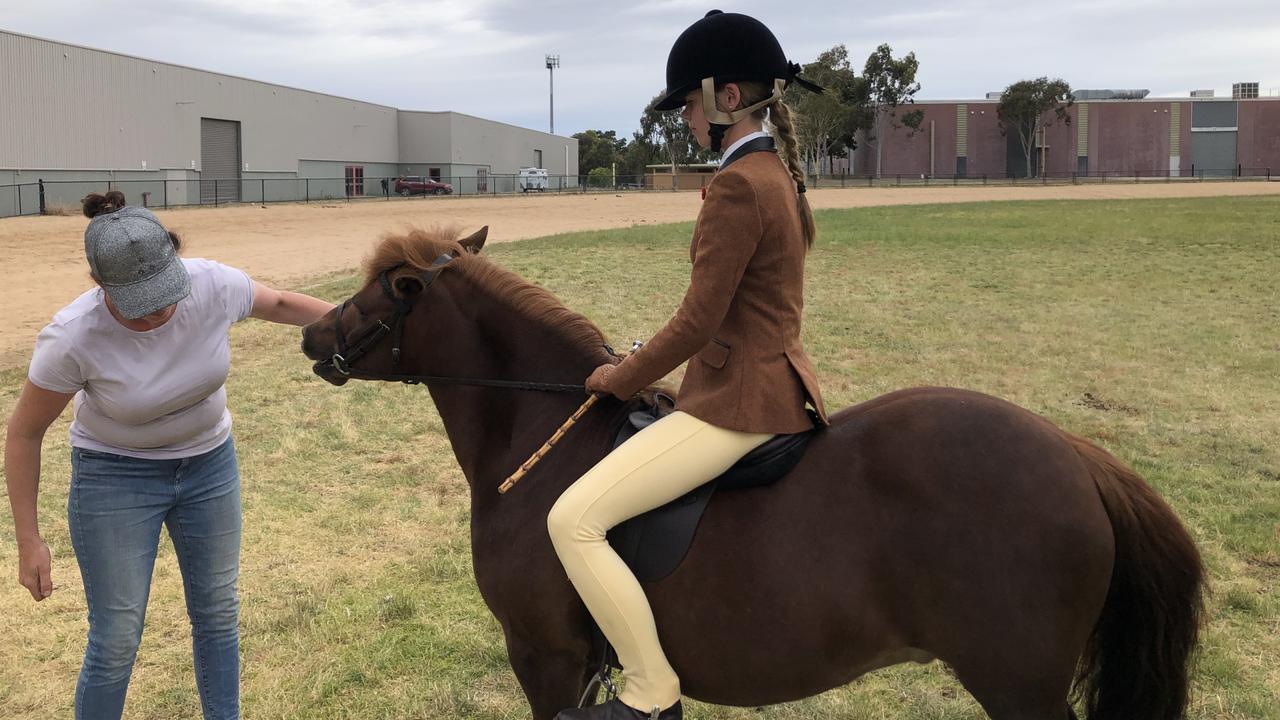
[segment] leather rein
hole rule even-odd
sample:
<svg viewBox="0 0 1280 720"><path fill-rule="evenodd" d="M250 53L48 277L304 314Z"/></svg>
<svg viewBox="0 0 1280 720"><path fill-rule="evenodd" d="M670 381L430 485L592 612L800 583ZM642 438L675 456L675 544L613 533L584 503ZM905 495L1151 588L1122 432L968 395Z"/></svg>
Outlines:
<svg viewBox="0 0 1280 720"><path fill-rule="evenodd" d="M450 254L444 253L435 259L428 270L417 276L423 284L422 291L411 301L397 295L391 285L389 274L401 266L392 267L379 274L378 279L384 296L396 306L389 318L379 318L358 332L355 338L349 341L342 329L342 317L348 304L352 304L353 297L343 301L335 317L335 338L337 350L331 358L315 362L313 369L318 373L329 366L342 376L363 379L397 381L407 384L433 383L548 392L585 392L584 384L565 384L492 379L391 373L387 374L370 372L354 367L354 363L369 352L389 333L392 337L392 357L393 369L398 369L401 356L401 340L405 318L410 314L418 297L423 296L446 265L455 258Z"/></svg>

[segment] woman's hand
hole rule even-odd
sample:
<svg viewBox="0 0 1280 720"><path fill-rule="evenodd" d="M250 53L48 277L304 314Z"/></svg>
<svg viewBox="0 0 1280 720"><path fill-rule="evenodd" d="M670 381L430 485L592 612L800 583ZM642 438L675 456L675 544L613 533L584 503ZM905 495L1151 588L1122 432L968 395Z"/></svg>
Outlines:
<svg viewBox="0 0 1280 720"><path fill-rule="evenodd" d="M591 393L602 394L615 394L609 381L610 376L615 368L613 364L603 364L596 368L588 378L585 383L586 390ZM629 398L618 396L622 401Z"/></svg>
<svg viewBox="0 0 1280 720"><path fill-rule="evenodd" d="M51 553L46 543L40 537L30 541L19 543L19 581L31 594L34 599L38 602L48 598L54 589L51 578Z"/></svg>

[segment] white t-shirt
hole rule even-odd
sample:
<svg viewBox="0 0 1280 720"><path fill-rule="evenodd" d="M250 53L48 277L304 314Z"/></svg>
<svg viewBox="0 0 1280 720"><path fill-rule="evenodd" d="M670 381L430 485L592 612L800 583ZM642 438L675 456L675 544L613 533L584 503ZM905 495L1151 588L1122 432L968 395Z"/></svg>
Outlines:
<svg viewBox="0 0 1280 720"><path fill-rule="evenodd" d="M253 281L242 271L205 259L183 259L191 280L191 295L179 302L168 322L150 331L131 331L116 320L106 306L102 289L94 287L57 313L38 336L28 375L33 384L58 393L75 393L70 442L75 447L149 459L172 459L196 456L219 447L230 435L231 419L226 407L225 383L230 359L228 329L251 313L253 302Z"/></svg>

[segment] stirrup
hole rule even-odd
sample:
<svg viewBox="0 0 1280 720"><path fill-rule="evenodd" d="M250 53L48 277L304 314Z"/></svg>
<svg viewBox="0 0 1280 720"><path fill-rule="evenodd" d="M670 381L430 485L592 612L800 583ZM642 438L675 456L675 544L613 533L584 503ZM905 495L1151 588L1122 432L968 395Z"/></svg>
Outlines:
<svg viewBox="0 0 1280 720"><path fill-rule="evenodd" d="M618 689L612 678L612 665L606 662L589 681L583 694L577 706L579 709L587 707L588 700L597 689L602 689L606 692L603 702L608 702L616 698L618 694ZM652 715L653 719L659 716ZM660 709L654 711L660 712Z"/></svg>

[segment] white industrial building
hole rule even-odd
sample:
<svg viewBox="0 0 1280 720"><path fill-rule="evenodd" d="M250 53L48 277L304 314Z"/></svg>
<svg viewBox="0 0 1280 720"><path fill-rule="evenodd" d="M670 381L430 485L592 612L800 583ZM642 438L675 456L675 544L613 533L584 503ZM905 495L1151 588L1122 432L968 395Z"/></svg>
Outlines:
<svg viewBox="0 0 1280 720"><path fill-rule="evenodd" d="M452 112L412 111L42 39L0 30L0 216L32 212L37 201L35 182L42 179L49 202L73 203L88 192L102 190L108 181L139 205L145 192L150 206L379 195L383 178L417 174L451 183L459 194L512 192L520 167L546 167L554 185L577 186L578 140Z"/></svg>

